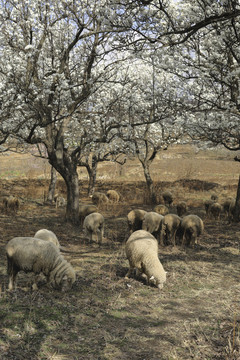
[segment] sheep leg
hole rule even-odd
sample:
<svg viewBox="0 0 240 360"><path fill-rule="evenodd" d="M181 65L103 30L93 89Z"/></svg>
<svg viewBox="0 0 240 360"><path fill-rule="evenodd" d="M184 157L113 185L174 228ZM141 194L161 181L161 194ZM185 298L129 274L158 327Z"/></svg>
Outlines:
<svg viewBox="0 0 240 360"><path fill-rule="evenodd" d="M9 281L8 288L10 291L14 289L15 287L15 283L17 274L19 270L14 265L12 261L8 257L8 263L7 272L9 277Z"/></svg>
<svg viewBox="0 0 240 360"><path fill-rule="evenodd" d="M129 268L129 269L126 275L125 274L125 279L127 279L132 276L134 269L133 265L132 267L130 263Z"/></svg>
<svg viewBox="0 0 240 360"><path fill-rule="evenodd" d="M102 231L98 229L97 231L97 235L99 247L102 243Z"/></svg>

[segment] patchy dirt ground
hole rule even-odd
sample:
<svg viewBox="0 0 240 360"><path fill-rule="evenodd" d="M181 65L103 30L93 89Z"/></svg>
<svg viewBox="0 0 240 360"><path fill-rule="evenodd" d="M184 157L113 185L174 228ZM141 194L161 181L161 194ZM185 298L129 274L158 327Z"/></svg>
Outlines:
<svg viewBox="0 0 240 360"><path fill-rule="evenodd" d="M128 266L124 251L124 241L128 235L126 214L135 206L151 210L150 205L144 205L144 191L139 183L134 185L137 190L132 199L102 210L106 220L105 240L102 246L86 243L81 229L64 222L64 209L43 205L39 199L42 190L36 193L33 181L25 188L20 183L14 182L15 193L25 199L17 215L0 213L0 360L42 359L95 360L190 360L207 360L240 359L240 281L240 265L239 261L240 245L240 224L228 224L226 220L216 221L204 219L205 230L196 249L167 246L159 249L160 260L168 273L166 284L161 292L135 279L124 279ZM31 291L31 275L18 274L18 289L10 293L6 290L7 285L6 264L4 249L6 242L15 236L32 235L41 228L48 228L55 232L65 251L64 257L71 262L77 273L77 280L70 293L62 293L47 287L44 279L39 285L39 290L35 292ZM196 190L193 185L183 189L176 188L176 193L189 199L190 212L203 215L202 201L207 195L203 188ZM7 183L1 188L8 192L12 185ZM122 186L126 196L128 190ZM36 190L41 186L35 183ZM223 189L216 188L222 194Z"/></svg>

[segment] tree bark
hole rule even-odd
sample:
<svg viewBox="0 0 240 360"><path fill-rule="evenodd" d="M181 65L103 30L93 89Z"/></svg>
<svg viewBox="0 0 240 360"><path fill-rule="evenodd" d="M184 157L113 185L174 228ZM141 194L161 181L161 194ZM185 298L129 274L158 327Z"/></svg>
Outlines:
<svg viewBox="0 0 240 360"><path fill-rule="evenodd" d="M237 190L236 201L234 210L233 215L233 221L235 222L239 222L240 220L240 175L239 178Z"/></svg>
<svg viewBox="0 0 240 360"><path fill-rule="evenodd" d="M49 187L48 192L47 201L51 203L53 202L55 193L56 186L57 180L57 174L56 170L52 165L51 168L51 175Z"/></svg>
<svg viewBox="0 0 240 360"><path fill-rule="evenodd" d="M147 188L149 196L149 201L150 199L151 204L156 204L157 200L156 198L156 194L152 178L151 178L149 166L146 164L142 163L142 164L144 171L144 175L146 180Z"/></svg>

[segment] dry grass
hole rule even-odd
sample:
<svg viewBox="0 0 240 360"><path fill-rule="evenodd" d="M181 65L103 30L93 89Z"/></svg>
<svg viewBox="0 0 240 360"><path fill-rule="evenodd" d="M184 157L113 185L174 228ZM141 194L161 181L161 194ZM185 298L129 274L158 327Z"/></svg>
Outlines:
<svg viewBox="0 0 240 360"><path fill-rule="evenodd" d="M240 231L239 224L228 224L226 220L216 221L204 218L205 230L200 239L200 244L194 249L184 249L180 247L161 247L159 253L160 259L166 271L168 271L166 284L161 292L135 279L124 279L128 266L124 251L124 241L128 235L126 215L133 207L140 207L150 211L151 206L146 204L144 182L98 182L99 190L104 191L111 187L116 189L122 196L120 204L112 204L102 209L106 222L105 236L101 248L95 243L87 244L80 229L64 222L64 209L43 205L42 193L47 189L48 183L43 179L1 180L1 191L22 197L21 209L17 215L0 214L0 360L44 359L101 360L156 360L208 360L238 360L240 356L240 305L239 300L240 286L239 279ZM30 289L32 275L20 273L18 277L18 289L10 294L6 289L7 285L6 266L4 247L8 240L17 235L32 235L41 228L48 228L55 232L65 250L64 257L71 262L77 273L77 280L70 292L64 294L47 287L43 280L39 285L39 290L33 293ZM203 202L214 189L221 200L230 195L234 196L236 191L236 183L215 185L200 179L193 181L172 181L168 180L154 182L159 193L168 188L174 193L175 201L187 200L190 212L203 215ZM81 198L88 203L87 183L81 181ZM58 186L64 194L64 184L59 182ZM210 181L218 184L217 177ZM172 211L176 211L174 205Z"/></svg>

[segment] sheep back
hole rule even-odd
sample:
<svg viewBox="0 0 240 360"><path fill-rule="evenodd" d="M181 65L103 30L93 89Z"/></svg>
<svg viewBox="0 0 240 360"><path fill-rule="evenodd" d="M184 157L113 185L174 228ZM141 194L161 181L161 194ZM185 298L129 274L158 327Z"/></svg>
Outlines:
<svg viewBox="0 0 240 360"><path fill-rule="evenodd" d="M107 196L109 200L109 201L117 203L118 202L119 202L120 197L117 191L113 190L108 190L107 192Z"/></svg>
<svg viewBox="0 0 240 360"><path fill-rule="evenodd" d="M153 212L146 212L143 219L142 226L142 230L144 230L149 232L152 234L157 232L160 230L161 222L163 218L163 216L157 213L152 211Z"/></svg>
<svg viewBox="0 0 240 360"><path fill-rule="evenodd" d="M53 232L50 230L44 229L40 229L35 233L34 238L38 238L44 240L49 241L56 245L59 249L60 245L58 239L54 232Z"/></svg>
<svg viewBox="0 0 240 360"><path fill-rule="evenodd" d="M158 204L160 205L156 205L153 210L155 212L159 214L164 216L165 215L169 213L169 209L166 205Z"/></svg>
<svg viewBox="0 0 240 360"><path fill-rule="evenodd" d="M86 235L89 239L91 241L92 239L92 235L97 233L99 245L102 241L103 234L104 228L104 218L102 214L98 213L91 213L85 217L83 224L83 229Z"/></svg>
<svg viewBox="0 0 240 360"><path fill-rule="evenodd" d="M144 216L146 213L146 211L141 209L133 209L135 210L131 210L127 215L128 226L129 228L130 233L135 231L138 230L142 229L142 224Z"/></svg>
<svg viewBox="0 0 240 360"><path fill-rule="evenodd" d="M128 239L125 245L126 256L129 262L130 269L129 270L127 276L136 268L140 273L144 273L146 275L148 282L153 281L156 286L160 289L163 287L163 284L166 280L166 274L160 261L158 257L158 243L154 236L148 232L144 230L139 230L132 233Z"/></svg>
<svg viewBox="0 0 240 360"><path fill-rule="evenodd" d="M209 207L208 212L210 214L215 218L213 219L219 219L220 217L221 212L223 211L222 206L217 202L212 203Z"/></svg>
<svg viewBox="0 0 240 360"><path fill-rule="evenodd" d="M92 200L93 204L94 204L98 206L102 204L104 204L108 203L109 199L108 198L104 193L100 192L94 192L92 196Z"/></svg>
<svg viewBox="0 0 240 360"><path fill-rule="evenodd" d="M47 278L48 282L52 283L53 286L66 290L70 289L76 278L75 272L70 263L65 260L60 253L59 249L52 242L36 238L28 237L16 237L9 241L6 246L6 252L8 263L7 269L9 277L9 288L10 290L14 288L15 280L17 274L21 269L25 272L33 272L38 275L41 271Z"/></svg>
<svg viewBox="0 0 240 360"><path fill-rule="evenodd" d="M197 237L201 235L203 233L204 229L204 225L202 219L196 215L187 215L182 219L180 224L181 232L182 244L185 245L185 244L188 246L197 242Z"/></svg>

